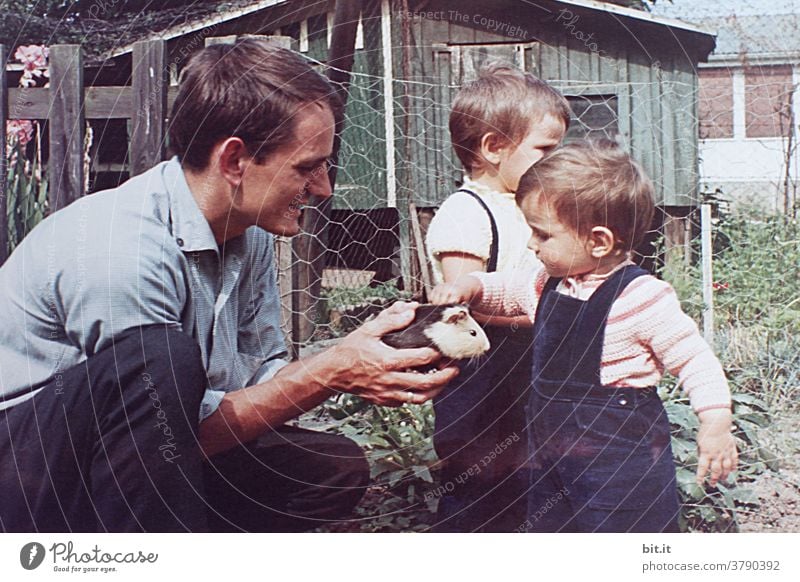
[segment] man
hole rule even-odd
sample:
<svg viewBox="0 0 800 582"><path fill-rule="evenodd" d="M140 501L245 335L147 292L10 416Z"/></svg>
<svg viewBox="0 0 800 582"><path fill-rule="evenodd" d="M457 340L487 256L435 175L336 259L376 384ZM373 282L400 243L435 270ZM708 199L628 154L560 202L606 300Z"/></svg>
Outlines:
<svg viewBox="0 0 800 582"><path fill-rule="evenodd" d="M171 119L169 144L178 156L112 190L88 196L45 219L23 242L0 270L0 503L0 530L18 531L299 531L346 515L362 497L369 471L359 447L342 437L280 426L340 391L357 394L377 404L423 403L458 373L450 367L425 376L403 371L436 360L434 350L393 350L378 341L383 333L406 326L413 317L413 304L392 307L326 352L289 364L281 336L271 233L290 236L299 232L303 206L311 196L331 197L326 169L333 142L334 112L340 106L329 83L296 54L252 39L229 45L213 45L198 53L185 70Z"/></svg>

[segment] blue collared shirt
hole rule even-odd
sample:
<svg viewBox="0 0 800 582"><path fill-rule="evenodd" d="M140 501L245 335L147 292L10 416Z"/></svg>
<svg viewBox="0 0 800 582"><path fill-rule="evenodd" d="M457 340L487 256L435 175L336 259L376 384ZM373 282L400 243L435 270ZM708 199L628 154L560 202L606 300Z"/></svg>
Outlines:
<svg viewBox="0 0 800 582"><path fill-rule="evenodd" d="M280 298L276 281L272 235L252 226L245 233L218 246L206 220L191 193L179 162L173 158L113 189L87 196L46 218L22 242L0 270L0 398L0 410L31 398L37 391L10 397L48 380L110 345L115 335L137 326L158 324L171 326L193 337L199 345L209 380L199 415L202 420L215 411L225 393L265 381L286 363L286 350L280 324Z"/></svg>

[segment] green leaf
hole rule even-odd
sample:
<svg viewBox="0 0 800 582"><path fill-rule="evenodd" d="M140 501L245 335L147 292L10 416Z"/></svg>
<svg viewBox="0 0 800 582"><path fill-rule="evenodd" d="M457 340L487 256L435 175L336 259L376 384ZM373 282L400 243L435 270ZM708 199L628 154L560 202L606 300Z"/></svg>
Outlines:
<svg viewBox="0 0 800 582"><path fill-rule="evenodd" d="M676 472L677 481L679 488L685 492L691 499L698 500L702 499L706 496L705 491L701 487L697 485L695 472L685 468L678 468Z"/></svg>
<svg viewBox="0 0 800 582"><path fill-rule="evenodd" d="M428 467L424 466L417 465L412 467L411 467L416 477L421 479L426 482L433 484L434 480Z"/></svg>
<svg viewBox="0 0 800 582"><path fill-rule="evenodd" d="M745 404L750 404L758 408L763 411L767 411L768 409L767 404L761 399L751 394L740 392L731 394L731 398L734 404L734 405L738 403Z"/></svg>
<svg viewBox="0 0 800 582"><path fill-rule="evenodd" d="M774 471L778 471L780 468L780 460L778 456L765 446L759 446L757 450L758 456L767 466L770 470Z"/></svg>

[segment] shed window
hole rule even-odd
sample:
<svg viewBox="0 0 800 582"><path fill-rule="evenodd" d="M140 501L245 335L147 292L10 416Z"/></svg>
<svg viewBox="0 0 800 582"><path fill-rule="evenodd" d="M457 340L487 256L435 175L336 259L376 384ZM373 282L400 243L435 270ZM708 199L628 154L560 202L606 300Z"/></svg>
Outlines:
<svg viewBox="0 0 800 582"><path fill-rule="evenodd" d="M572 111L572 117L569 129L565 137L565 141L583 138L604 138L612 140L616 140L619 134L618 121L618 99L616 95L582 95L576 96L566 95Z"/></svg>
<svg viewBox="0 0 800 582"><path fill-rule="evenodd" d="M746 136L750 138L779 137L787 137L791 127L791 118L790 111L792 88L792 71L790 66L772 66L768 67L752 67L745 69L745 108Z"/></svg>
<svg viewBox="0 0 800 582"><path fill-rule="evenodd" d="M725 68L700 70L698 75L699 83L699 100L698 105L699 127L699 138L704 139L711 139L730 138L734 137L733 124L733 84L730 70Z"/></svg>

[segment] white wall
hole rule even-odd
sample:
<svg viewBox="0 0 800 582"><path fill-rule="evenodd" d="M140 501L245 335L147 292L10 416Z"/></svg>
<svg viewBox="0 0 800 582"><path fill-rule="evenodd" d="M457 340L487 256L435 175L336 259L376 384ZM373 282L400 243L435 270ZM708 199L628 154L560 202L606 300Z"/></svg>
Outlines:
<svg viewBox="0 0 800 582"><path fill-rule="evenodd" d="M732 202L754 204L770 211L782 211L784 203L784 181L786 169L786 152L789 140L782 138L746 138L745 133L744 75L741 68L733 72L734 137L723 139L707 139L699 141L700 170L700 190L713 191L719 187ZM795 151L790 162L790 178L796 185L800 180L800 133L797 128L800 121L800 67L794 65L793 70L795 119L794 136Z"/></svg>
<svg viewBox="0 0 800 582"><path fill-rule="evenodd" d="M738 139L701 140L699 145L701 190L714 190L719 187L732 202L755 204L769 210L780 211L783 207L783 185L785 169L784 161L786 141L779 138L769 139L751 139ZM792 164L792 178L796 181L800 180L800 158L795 154Z"/></svg>

